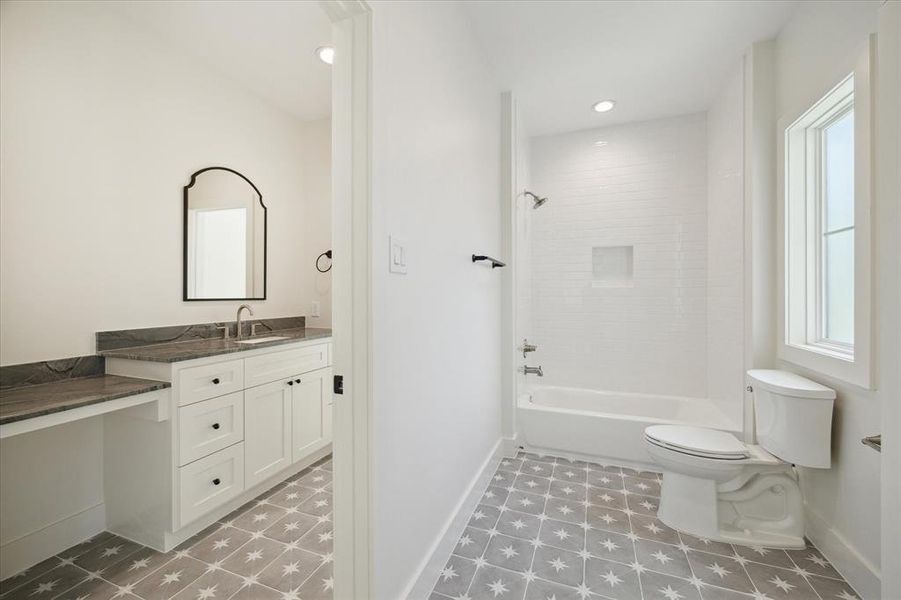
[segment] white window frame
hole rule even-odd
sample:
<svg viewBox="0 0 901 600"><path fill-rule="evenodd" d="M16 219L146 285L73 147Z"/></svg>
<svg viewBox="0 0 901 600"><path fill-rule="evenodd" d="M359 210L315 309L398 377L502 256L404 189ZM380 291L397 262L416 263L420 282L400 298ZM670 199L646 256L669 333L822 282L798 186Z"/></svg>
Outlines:
<svg viewBox="0 0 901 600"><path fill-rule="evenodd" d="M872 337L870 324L871 302L871 253L870 222L872 118L872 83L870 74L875 48L874 40L870 40L867 49L858 60L853 72L818 100L814 99L790 119L779 119L779 131L783 132L779 161L780 229L785 233L780 242L780 296L784 304L779 316L778 358L836 379L869 389L872 381L870 364ZM854 111L854 341L852 345L824 339L822 280L823 221L821 195L822 179L820 155L822 130L852 107Z"/></svg>

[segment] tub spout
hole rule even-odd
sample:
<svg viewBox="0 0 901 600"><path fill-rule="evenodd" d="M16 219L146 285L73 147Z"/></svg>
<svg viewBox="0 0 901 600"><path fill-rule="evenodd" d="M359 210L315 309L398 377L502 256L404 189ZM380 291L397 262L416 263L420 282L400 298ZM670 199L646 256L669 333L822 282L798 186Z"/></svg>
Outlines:
<svg viewBox="0 0 901 600"><path fill-rule="evenodd" d="M522 371L525 375L534 374L540 377L543 377L543 371L541 366L535 367L523 366Z"/></svg>

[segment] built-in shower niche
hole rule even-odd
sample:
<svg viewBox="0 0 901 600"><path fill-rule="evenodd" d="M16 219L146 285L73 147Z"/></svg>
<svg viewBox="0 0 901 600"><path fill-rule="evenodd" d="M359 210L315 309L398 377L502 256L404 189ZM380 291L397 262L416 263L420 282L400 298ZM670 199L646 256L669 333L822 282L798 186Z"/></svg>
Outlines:
<svg viewBox="0 0 901 600"><path fill-rule="evenodd" d="M634 283L633 276L633 246L598 246L592 248L592 287L601 288L614 288L633 287Z"/></svg>

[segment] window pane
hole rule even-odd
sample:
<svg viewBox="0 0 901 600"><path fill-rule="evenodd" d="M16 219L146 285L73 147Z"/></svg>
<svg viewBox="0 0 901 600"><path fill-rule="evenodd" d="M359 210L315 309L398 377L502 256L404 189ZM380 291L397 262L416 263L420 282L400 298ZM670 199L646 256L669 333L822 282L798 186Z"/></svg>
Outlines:
<svg viewBox="0 0 901 600"><path fill-rule="evenodd" d="M853 148L854 128L853 111L850 111L824 129L823 134L823 148L825 195L825 231L830 231L854 225L854 161Z"/></svg>
<svg viewBox="0 0 901 600"><path fill-rule="evenodd" d="M848 230L826 235L824 239L824 297L823 301L824 337L833 341L853 344L854 306L854 263L853 256L854 230Z"/></svg>

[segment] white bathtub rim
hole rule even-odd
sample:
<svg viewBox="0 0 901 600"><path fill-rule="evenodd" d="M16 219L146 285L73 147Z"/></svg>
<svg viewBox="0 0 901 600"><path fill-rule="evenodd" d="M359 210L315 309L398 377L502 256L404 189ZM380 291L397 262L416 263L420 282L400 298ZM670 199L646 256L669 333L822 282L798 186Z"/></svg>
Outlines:
<svg viewBox="0 0 901 600"><path fill-rule="evenodd" d="M730 423L728 417L719 410L719 414L723 417L723 423L701 422L676 419L667 419L619 413L604 412L600 410L587 410L559 407L554 407L533 403L531 400L534 389L519 395L517 402L517 408L524 410L558 413L587 417L593 417L633 422L638 421L654 424L671 424L706 427L726 431L742 439L742 432L737 423ZM711 403L711 400L674 396L663 396L643 394L627 394L632 397L654 399L658 400L662 399L699 404ZM554 389L612 395L617 393L580 389L582 388L566 388L554 386Z"/></svg>
<svg viewBox="0 0 901 600"><path fill-rule="evenodd" d="M646 471L662 474L661 466L651 461L644 462L604 456L565 451L557 449L545 448L524 443L520 447L520 451L535 454L540 456L576 460L607 466L617 466L629 468L638 471Z"/></svg>

